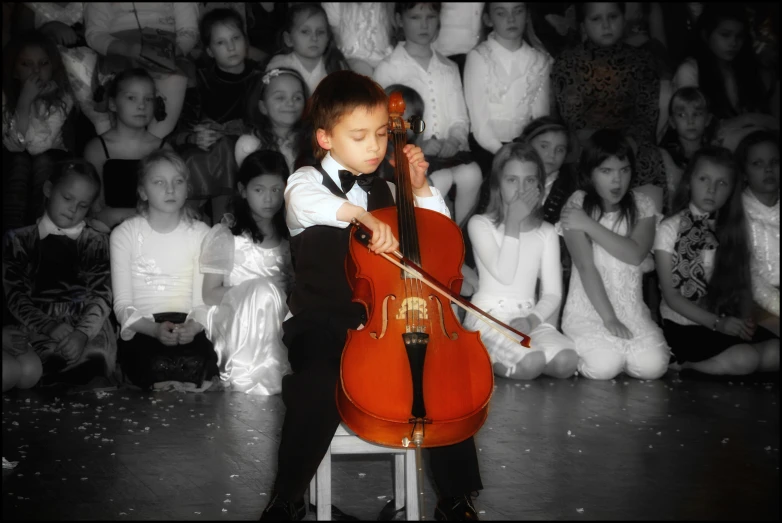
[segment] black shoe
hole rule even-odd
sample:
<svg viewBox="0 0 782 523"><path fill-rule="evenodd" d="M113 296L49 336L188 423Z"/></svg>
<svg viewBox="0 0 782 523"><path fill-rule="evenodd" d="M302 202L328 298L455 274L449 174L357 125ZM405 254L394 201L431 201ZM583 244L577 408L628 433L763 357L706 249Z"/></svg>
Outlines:
<svg viewBox="0 0 782 523"><path fill-rule="evenodd" d="M453 497L443 497L439 498L435 511L435 520L442 521L478 521L479 519L476 511L472 503L471 495L464 495Z"/></svg>
<svg viewBox="0 0 782 523"><path fill-rule="evenodd" d="M306 507L303 498L296 502L289 502L282 500L279 496L275 494L261 515L260 520L273 521L301 521L306 513Z"/></svg>

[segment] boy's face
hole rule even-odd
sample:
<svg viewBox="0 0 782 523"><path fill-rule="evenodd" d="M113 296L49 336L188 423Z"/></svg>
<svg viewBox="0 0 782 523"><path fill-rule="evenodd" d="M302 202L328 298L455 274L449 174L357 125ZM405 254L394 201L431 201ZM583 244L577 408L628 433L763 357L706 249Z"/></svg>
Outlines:
<svg viewBox="0 0 782 523"><path fill-rule="evenodd" d="M375 172L385 155L388 141L388 111L386 105L379 105L373 108L359 107L341 117L337 124L330 131L320 128L315 133L320 147L329 151L335 160L355 175Z"/></svg>
<svg viewBox="0 0 782 523"><path fill-rule="evenodd" d="M217 23L213 26L209 45L207 49L207 53L210 57L214 58L218 67L223 70L229 72L242 72L238 69L243 69L244 63L247 53L246 39L239 28L232 24Z"/></svg>
<svg viewBox="0 0 782 523"><path fill-rule="evenodd" d="M401 15L397 15L397 21L402 28L406 41L423 46L427 46L434 40L437 35L437 29L439 17L430 4L426 3L418 3L413 8L408 10Z"/></svg>
<svg viewBox="0 0 782 523"><path fill-rule="evenodd" d="M711 117L700 103L694 103L678 100L674 100L670 122L672 127L680 137L692 141L700 141L703 137L706 128L710 121Z"/></svg>

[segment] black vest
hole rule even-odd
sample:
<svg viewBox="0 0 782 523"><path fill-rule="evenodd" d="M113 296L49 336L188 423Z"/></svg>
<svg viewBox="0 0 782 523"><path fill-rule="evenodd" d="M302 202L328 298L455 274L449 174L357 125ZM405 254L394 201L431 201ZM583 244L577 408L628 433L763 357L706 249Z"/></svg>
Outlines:
<svg viewBox="0 0 782 523"><path fill-rule="evenodd" d="M294 287L288 298L288 303L291 313L295 316L305 311L332 314L361 314L363 307L359 304L352 302L352 294L345 272L345 259L348 254L349 238L352 227L342 228L323 225L310 226L296 236L291 237L290 244L295 277ZM368 211L396 205L393 196L387 182L376 176L368 194ZM347 200L346 196L321 166L316 165L323 177L323 184L335 195Z"/></svg>

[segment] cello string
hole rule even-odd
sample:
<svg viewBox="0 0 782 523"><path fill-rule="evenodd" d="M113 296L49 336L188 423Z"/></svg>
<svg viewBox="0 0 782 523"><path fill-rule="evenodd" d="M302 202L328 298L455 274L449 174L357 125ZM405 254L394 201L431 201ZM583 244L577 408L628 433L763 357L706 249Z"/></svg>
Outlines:
<svg viewBox="0 0 782 523"><path fill-rule="evenodd" d="M407 243L409 236L409 232L407 229L407 222L405 210L406 206L405 187L405 178L402 165L399 160L403 156L400 145L403 139L402 134L398 129L394 129L394 141L395 157L397 165L396 173L398 214L403 218L398 220L401 248L405 251L409 251ZM406 326L411 327L411 312L409 307L412 290L411 285L411 280L406 272L401 276L404 278L405 300L402 302L405 308L405 314Z"/></svg>

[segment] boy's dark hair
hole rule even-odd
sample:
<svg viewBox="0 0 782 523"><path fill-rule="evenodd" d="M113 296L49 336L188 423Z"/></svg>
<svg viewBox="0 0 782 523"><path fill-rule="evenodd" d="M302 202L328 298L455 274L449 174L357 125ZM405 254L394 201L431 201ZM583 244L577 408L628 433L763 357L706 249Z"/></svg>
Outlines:
<svg viewBox="0 0 782 523"><path fill-rule="evenodd" d="M348 70L350 68L345 57L336 44L333 32L328 20L326 12L320 4L316 2L298 2L296 3L289 3L285 17L285 24L278 34L278 44L282 53L289 53L294 50L284 43L283 33L292 31L297 19L300 15L305 15L309 18L315 14L322 14L326 22L326 27L328 43L323 56L323 62L327 73L331 73L339 70Z"/></svg>
<svg viewBox="0 0 782 523"><path fill-rule="evenodd" d="M235 10L231 8L217 8L209 11L203 16L199 23L200 40L205 50L211 43L212 30L215 25L219 23L227 24L231 23L237 27L247 41L247 35L244 26L244 21L240 14Z"/></svg>
<svg viewBox="0 0 782 523"><path fill-rule="evenodd" d="M439 15L442 9L442 2L412 3L405 3L395 2L394 13L401 15L414 8L420 4L426 4L430 5L435 12Z"/></svg>
<svg viewBox="0 0 782 523"><path fill-rule="evenodd" d="M96 189L93 199L93 203L100 193L101 187L101 180L94 166L89 162L80 158L70 158L56 163L52 172L48 180L54 188L57 186L70 175L76 175L85 179L94 185Z"/></svg>
<svg viewBox="0 0 782 523"><path fill-rule="evenodd" d="M668 112L669 116L673 115L674 102L677 100L690 104L695 104L699 102L703 104L703 108L707 113L710 110L707 96L701 89L695 86L686 86L676 90L671 97L668 107Z"/></svg>
<svg viewBox="0 0 782 523"><path fill-rule="evenodd" d="M311 138L313 154L318 161L322 160L328 152L321 148L317 141L317 129L323 129L329 133L343 116L350 113L359 107L371 110L381 106L385 108L388 102L388 98L382 87L370 78L349 70L332 72L322 80L310 98L305 108L304 119L312 134Z"/></svg>
<svg viewBox="0 0 782 523"><path fill-rule="evenodd" d="M727 148L715 146L706 146L696 152L684 172L674 200L672 215L689 207L690 201L691 180L701 162L706 161L729 168L733 174L733 184L732 193L722 208L717 211L715 231L719 244L715 260L714 270L708 285L707 293L704 299L704 306L713 313L732 316L745 317L749 312L751 301L750 252L747 235L748 231L744 212L742 196L742 185L739 179L740 168L731 152Z"/></svg>
<svg viewBox="0 0 782 523"><path fill-rule="evenodd" d="M621 131L606 129L601 129L594 132L583 148L579 160L580 184L585 193L583 208L587 215L599 222L604 212L601 199L595 189L591 179L592 171L598 167L605 161L612 157L628 161L631 169L630 188L636 175L635 155L632 147ZM637 211L632 190L628 190L619 203L619 210L622 218L616 222L617 227L623 219L627 221L627 237L631 234L637 220Z"/></svg>
<svg viewBox="0 0 782 523"><path fill-rule="evenodd" d="M249 182L258 175L271 174L281 176L285 185L290 174L285 158L280 152L269 150L259 150L250 154L243 162L237 176L237 185L232 200L232 205L235 221L230 229L233 235L240 235L246 232L250 232L253 242L260 244L264 241L264 237L252 216L252 212L246 199L241 196L238 187L239 182L246 188ZM276 231L281 238L287 238L289 234L285 219L285 208L284 204L271 220Z"/></svg>
<svg viewBox="0 0 782 523"><path fill-rule="evenodd" d="M58 87L47 94L39 95L38 98L44 102L47 110L57 104L64 113L67 109L66 95L72 95L70 83L59 51L56 45L48 36L37 30L32 30L24 33L11 40L3 50L3 61L4 73L2 81L3 91L6 97L4 110L8 114L14 114L22 86L20 81L15 78L14 72L19 54L28 47L38 47L46 53L52 65L52 75L51 79Z"/></svg>

